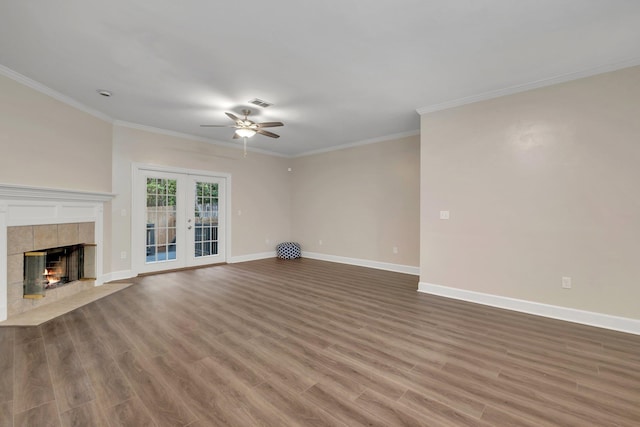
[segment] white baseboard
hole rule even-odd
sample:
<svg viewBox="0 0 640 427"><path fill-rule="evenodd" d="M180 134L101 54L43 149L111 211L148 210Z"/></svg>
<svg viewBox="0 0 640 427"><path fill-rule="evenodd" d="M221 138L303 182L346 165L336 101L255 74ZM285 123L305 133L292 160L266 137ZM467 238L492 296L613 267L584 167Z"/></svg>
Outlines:
<svg viewBox="0 0 640 427"><path fill-rule="evenodd" d="M121 270L123 271L119 271L103 274L101 284L117 280L123 280L132 278L136 276L136 274L131 270Z"/></svg>
<svg viewBox="0 0 640 427"><path fill-rule="evenodd" d="M416 267L398 264L388 263L369 260L352 258L333 255L302 251L302 256L307 258L340 263L391 271L415 275L419 275L420 271L419 267Z"/></svg>
<svg viewBox="0 0 640 427"><path fill-rule="evenodd" d="M264 259L271 258L276 258L276 251L270 251L268 252L257 253L251 254L235 256L232 256L228 262L229 263L235 263L251 261Z"/></svg>
<svg viewBox="0 0 640 427"><path fill-rule="evenodd" d="M534 302L495 295L437 285L424 282L419 282L418 291L426 293L461 300L511 310L551 318L587 325L613 330L640 335L640 320L609 315Z"/></svg>

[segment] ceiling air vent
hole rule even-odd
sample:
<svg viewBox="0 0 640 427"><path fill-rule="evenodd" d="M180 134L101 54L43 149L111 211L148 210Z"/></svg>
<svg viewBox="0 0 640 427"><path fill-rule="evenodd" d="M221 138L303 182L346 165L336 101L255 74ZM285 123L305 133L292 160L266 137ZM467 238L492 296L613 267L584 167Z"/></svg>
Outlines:
<svg viewBox="0 0 640 427"><path fill-rule="evenodd" d="M269 107L273 105L274 104L260 99L259 98L255 98L251 100L250 99L249 103L260 107L265 108Z"/></svg>

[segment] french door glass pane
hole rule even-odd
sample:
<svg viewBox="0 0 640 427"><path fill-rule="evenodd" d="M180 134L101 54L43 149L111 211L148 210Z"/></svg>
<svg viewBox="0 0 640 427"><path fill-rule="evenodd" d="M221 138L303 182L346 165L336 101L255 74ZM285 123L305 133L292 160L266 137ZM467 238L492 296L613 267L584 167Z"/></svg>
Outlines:
<svg viewBox="0 0 640 427"><path fill-rule="evenodd" d="M195 204L194 209L195 225L195 248L194 246L195 257L209 256L218 254L218 183L196 182L195 191Z"/></svg>
<svg viewBox="0 0 640 427"><path fill-rule="evenodd" d="M162 262L176 259L176 197L177 183L176 179L154 178L148 177L146 188L146 263Z"/></svg>

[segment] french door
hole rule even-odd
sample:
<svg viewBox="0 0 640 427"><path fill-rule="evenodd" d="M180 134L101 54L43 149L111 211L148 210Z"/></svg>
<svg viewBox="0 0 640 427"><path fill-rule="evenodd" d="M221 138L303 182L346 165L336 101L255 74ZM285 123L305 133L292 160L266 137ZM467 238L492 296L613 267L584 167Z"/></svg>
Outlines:
<svg viewBox="0 0 640 427"><path fill-rule="evenodd" d="M189 176L189 188L187 207L191 212L187 219L187 245L189 249L189 266L224 262L226 260L225 253L224 203L220 203L225 197L225 184L223 179L203 176Z"/></svg>
<svg viewBox="0 0 640 427"><path fill-rule="evenodd" d="M134 173L134 225L132 233L136 233L133 251L136 270L140 273L152 272L194 266L226 262L226 177L170 172L161 170L138 168Z"/></svg>

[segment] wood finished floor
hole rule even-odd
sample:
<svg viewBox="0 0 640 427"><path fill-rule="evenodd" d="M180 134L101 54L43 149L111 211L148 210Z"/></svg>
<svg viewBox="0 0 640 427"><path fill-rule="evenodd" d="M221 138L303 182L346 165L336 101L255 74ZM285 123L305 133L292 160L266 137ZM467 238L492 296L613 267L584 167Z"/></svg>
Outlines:
<svg viewBox="0 0 640 427"><path fill-rule="evenodd" d="M28 328L0 327L0 426L244 426L640 426L640 337L520 314L417 293L415 276L305 259L290 261L271 259L259 261L143 277L133 286L42 325Z"/></svg>

